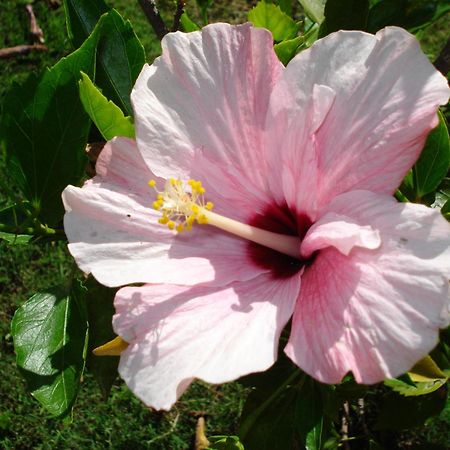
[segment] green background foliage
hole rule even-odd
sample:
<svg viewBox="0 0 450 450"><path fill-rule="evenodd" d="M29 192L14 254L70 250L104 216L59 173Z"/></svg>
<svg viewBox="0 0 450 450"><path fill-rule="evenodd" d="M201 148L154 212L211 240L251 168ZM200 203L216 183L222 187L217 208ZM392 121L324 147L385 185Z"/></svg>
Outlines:
<svg viewBox="0 0 450 450"><path fill-rule="evenodd" d="M111 321L113 292L88 279L74 293L65 286L74 271L74 264L63 243L39 237L30 244L10 246L0 239L0 316L1 358L0 446L9 449L105 449L191 449L197 417L206 416L207 436L239 434L247 449L304 448L337 448L340 438L330 425L348 415L356 430L348 448L376 448L378 441L385 448L446 448L449 442L450 408L444 381L417 402L413 397L424 386L406 377L369 390L349 380L337 387L324 387L297 371L284 359L263 376L221 386L210 386L196 382L169 413L148 411L116 377L117 358L98 359L91 356L91 350L112 337ZM82 44L102 13L114 6L120 14L111 11L97 30L98 58L93 60L87 51L85 71L102 93L85 76L79 86L83 103L95 125L91 130L90 141L109 137L110 128L124 127L124 134L133 135L129 92L144 60L150 62L160 53L160 45L136 1L123 0L109 1L67 0L66 4L72 23L67 37L63 7L51 10L46 0L32 2L49 49L48 53L36 53L3 61L0 76L0 103L7 105L0 121L12 127L12 114L21 115L29 96L25 90L4 96L14 81L21 83L34 71L37 75ZM390 13L391 1L353 2L349 0L329 0L326 9L321 11L322 0L283 0L276 2L266 1L247 16L257 25L270 28L278 44L275 50L285 64L299 51L308 47L319 31L304 14L299 3L310 9L311 18L321 17L320 35L325 35L338 28L374 28L406 19L404 26L417 29L425 52L434 60L444 42L450 23L450 15L441 17L433 26L433 33L427 33L424 27L442 12L437 1L431 2L435 7L420 13L409 7L412 0L401 0ZM434 132L428 143L446 155L443 168L437 171L426 154L412 174L403 194L430 204L439 200L426 197L439 186L439 199L443 205L450 195L444 178L449 152L442 127ZM256 2L241 0L195 1L187 1L188 18L184 18L185 27L212 21L243 22ZM33 211L35 199L47 205L49 211L57 211L56 203L22 185L23 195L30 201L7 209L7 197L24 200L17 192L10 192L10 165L3 150L0 154L0 223L12 223ZM0 48L28 42L28 25L24 7L27 1L6 0L2 3ZM41 325L48 352L40 360L30 361L23 357L33 344L28 335L27 315L33 307L44 315L28 326ZM18 371L10 370L16 364L11 334L16 340L17 364L25 373L29 390L56 416L65 414L72 404L80 381L79 395L74 409L63 421L53 418L30 396ZM61 380L72 378L72 391L42 389L40 377L51 377L55 386L61 387ZM62 88L56 66L44 75L51 80L40 95ZM435 351L432 357L450 367L447 339ZM215 448L241 448L234 437L211 439ZM169 24L175 7L173 0L158 1L164 18ZM74 183L83 176L84 160L72 164ZM361 8L343 19L338 12L354 2ZM362 421L355 402L364 396L367 417ZM72 363L59 372L57 361L62 352ZM71 312L78 327L64 327L66 312ZM87 345L87 370L80 380L83 358ZM80 124L88 124L87 115L79 109ZM52 225L60 220L44 214L43 218ZM87 316L90 324L89 342L85 342ZM23 168L28 162L26 156L14 166ZM88 129L80 125L76 131L87 136ZM342 411L343 401L350 403L349 412ZM49 317L44 317L46 309L55 304ZM11 333L9 324L18 307ZM45 138L40 144L40 152L44 155ZM298 30L311 33L297 38ZM84 6L84 16L77 13L80 5ZM57 402L48 400L52 395L59 396ZM129 64L121 67L124 54ZM367 14L367 4L376 8ZM400 392L416 393L406 398ZM243 418L239 429L238 420L242 410ZM107 121L112 110L113 123ZM78 67L71 76L77 79ZM68 64L70 57L58 64Z"/></svg>

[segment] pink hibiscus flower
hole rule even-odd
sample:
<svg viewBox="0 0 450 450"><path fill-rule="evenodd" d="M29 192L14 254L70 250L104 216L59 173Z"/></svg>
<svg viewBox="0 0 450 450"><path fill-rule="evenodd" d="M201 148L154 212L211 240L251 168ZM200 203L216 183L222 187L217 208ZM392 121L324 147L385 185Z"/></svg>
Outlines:
<svg viewBox="0 0 450 450"><path fill-rule="evenodd" d="M373 383L402 374L436 345L439 329L449 324L450 228L438 212L420 205L399 203L391 196L419 155L429 131L437 125L436 110L449 99L447 82L431 65L412 36L399 28L386 28L375 36L361 32L341 31L316 42L312 48L297 55L285 69L274 54L270 32L247 25L214 24L198 32L168 34L162 42L163 54L150 66L144 67L132 93L137 139L116 138L106 145L97 162L97 175L80 189L69 185L63 195L66 211L65 224L70 250L81 269L108 286L135 285L119 289L115 301L114 329L129 345L121 356L119 371L131 390L147 404L159 409L168 409L196 377L210 383L222 383L271 366L276 359L280 333L292 317L291 333L285 352L301 369L322 382L338 383L350 370L359 383ZM189 228L193 230L181 233L168 228Z"/></svg>

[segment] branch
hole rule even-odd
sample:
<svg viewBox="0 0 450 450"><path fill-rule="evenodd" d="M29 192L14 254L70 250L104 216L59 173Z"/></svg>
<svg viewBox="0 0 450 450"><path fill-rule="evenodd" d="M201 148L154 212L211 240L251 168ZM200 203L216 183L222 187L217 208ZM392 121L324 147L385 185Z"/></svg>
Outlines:
<svg viewBox="0 0 450 450"><path fill-rule="evenodd" d="M184 12L184 10L186 2L185 0L178 0L177 3L177 7L175 12L174 17L172 28L172 32L178 31L180 27L180 23L181 17Z"/></svg>
<svg viewBox="0 0 450 450"><path fill-rule="evenodd" d="M450 71L450 38L441 52L438 57L433 63L436 69L439 70L445 77Z"/></svg>
<svg viewBox="0 0 450 450"><path fill-rule="evenodd" d="M346 450L350 450L350 447L348 442L349 436L349 412L350 412L349 408L349 404L346 400L343 405L343 414L341 420L341 443L343 444L343 448Z"/></svg>
<svg viewBox="0 0 450 450"><path fill-rule="evenodd" d="M43 44L45 41L43 32L39 25L38 25L36 17L34 13L33 8L31 4L27 4L25 8L28 14L30 23L30 32L34 43Z"/></svg>
<svg viewBox="0 0 450 450"><path fill-rule="evenodd" d="M0 58L6 58L13 57L19 55L24 55L29 53L33 51L48 51L48 49L45 45L39 44L35 44L33 45L20 45L12 47L0 49Z"/></svg>
<svg viewBox="0 0 450 450"><path fill-rule="evenodd" d="M169 32L157 8L154 0L138 0L140 5L146 16L150 24L154 30L157 36L160 40Z"/></svg>

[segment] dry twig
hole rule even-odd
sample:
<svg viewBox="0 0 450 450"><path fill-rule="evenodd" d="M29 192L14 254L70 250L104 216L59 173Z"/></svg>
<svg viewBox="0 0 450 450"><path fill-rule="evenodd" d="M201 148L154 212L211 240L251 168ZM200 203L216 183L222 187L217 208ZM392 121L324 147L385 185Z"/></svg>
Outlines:
<svg viewBox="0 0 450 450"><path fill-rule="evenodd" d="M31 4L27 4L25 8L29 17L30 25L30 31L33 42L34 43L41 44L45 43L44 34L37 22L37 20L33 10L33 6Z"/></svg>
<svg viewBox="0 0 450 450"><path fill-rule="evenodd" d="M0 49L0 58L8 58L20 55L25 55L33 51L46 51L49 49L45 45L39 44L34 44L32 45L20 45L12 47Z"/></svg>
<svg viewBox="0 0 450 450"><path fill-rule="evenodd" d="M350 447L348 442L349 436L349 429L350 417L349 419L350 409L349 404L346 400L343 405L343 412L341 422L341 441L344 449L346 450L350 450Z"/></svg>

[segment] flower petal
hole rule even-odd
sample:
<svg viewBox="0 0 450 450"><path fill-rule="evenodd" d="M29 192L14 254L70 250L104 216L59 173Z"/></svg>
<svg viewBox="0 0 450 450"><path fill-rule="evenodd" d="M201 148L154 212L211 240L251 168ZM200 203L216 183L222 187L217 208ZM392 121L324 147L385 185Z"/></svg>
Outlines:
<svg viewBox="0 0 450 450"><path fill-rule="evenodd" d="M439 105L447 103L450 92L445 78L437 72L422 52L416 39L401 28L389 27L374 35L355 31L340 31L318 41L308 50L301 53L289 63L272 94L267 123L268 155L272 168L272 183L283 188L289 205L312 215L336 195L354 189L364 189L380 193L392 193L400 183L407 171L418 158L428 133L437 123L436 111Z"/></svg>
<svg viewBox="0 0 450 450"><path fill-rule="evenodd" d="M314 252L327 247L332 246L347 256L354 247L373 249L379 248L381 241L378 230L373 229L370 225L366 225L362 226L349 217L332 212L326 214L309 229L307 234L301 245L301 254L307 260Z"/></svg>
<svg viewBox="0 0 450 450"><path fill-rule="evenodd" d="M132 98L136 119L136 133L138 145L147 164L157 175L162 177L199 178L205 185L209 176L220 185L230 184L244 196L248 185L253 184L261 189L266 186L267 170L262 148L262 138L270 94L283 67L274 53L271 34L266 30L253 28L250 24L231 26L227 24L214 24L204 27L201 31L189 33L171 33L165 36L162 42L162 56L156 59L152 66L145 66L138 79L132 93ZM203 159L202 154L209 155L224 170L215 177L206 170L198 170L197 163ZM223 173L231 168L238 168L239 175L231 183Z"/></svg>
<svg viewBox="0 0 450 450"><path fill-rule="evenodd" d="M302 288L293 318L292 333L285 351L295 363L312 376L326 383L338 383L348 371L352 371L358 382L369 384L400 375L411 368L415 362L432 350L438 341L438 329L449 325L450 227L437 211L418 205L397 203L393 198L364 191L356 191L337 196L327 210L353 218L360 224L369 224L380 232L382 245L374 250L354 248L348 257L331 247L320 251L311 266L306 269L302 277Z"/></svg>
<svg viewBox="0 0 450 450"><path fill-rule="evenodd" d="M82 271L94 275L103 285L116 286L139 282L191 285L206 282L222 286L234 281L251 279L265 270L251 263L246 241L216 230L208 226L198 226L185 235L177 234L158 223L159 214L150 207L154 193L147 183L149 179L154 177L143 161L134 142L123 138L117 138L105 145L97 163L97 176L87 182L82 189L70 186L65 189L63 196L66 212L64 224L69 243L69 249Z"/></svg>
<svg viewBox="0 0 450 450"><path fill-rule="evenodd" d="M299 275L283 280L273 280L269 275L262 275L254 280L234 284L221 289L204 286L186 287L163 285L124 288L119 291L115 299L116 312L113 321L115 331L131 344L121 356L119 372L132 391L147 404L157 409L169 409L195 377L211 383L224 383L252 372L265 370L276 361L279 335L290 317L299 291L300 279Z"/></svg>

